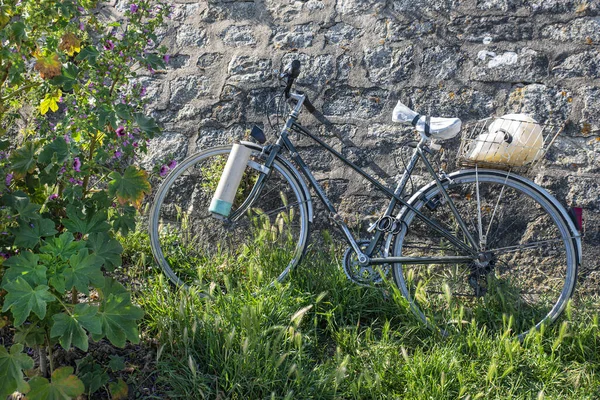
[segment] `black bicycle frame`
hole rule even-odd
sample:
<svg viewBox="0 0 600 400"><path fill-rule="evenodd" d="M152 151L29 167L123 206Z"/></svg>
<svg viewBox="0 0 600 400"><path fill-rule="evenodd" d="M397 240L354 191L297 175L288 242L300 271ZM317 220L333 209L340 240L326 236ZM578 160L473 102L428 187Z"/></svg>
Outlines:
<svg viewBox="0 0 600 400"><path fill-rule="evenodd" d="M412 211L430 227L447 239L458 248L466 252L469 256L425 257L394 257L372 258L368 261L371 264L402 263L406 264L427 263L445 263L468 262L473 260L473 256L477 256L476 244L450 198L433 168L427 159L419 144L404 175L410 174L418 158L421 158L439 187L471 245L468 245L434 221L430 219L401 197L408 177L401 179L396 190L392 191L342 155L302 126L296 123L294 118L290 116L291 120L282 131L276 145L278 148L285 147L289 152L292 159L297 165L332 216L337 215L337 211L325 192L311 172L309 168L299 154L288 136L291 130L309 137L366 179L379 190L386 194L391 200L383 216L390 216L398 203ZM349 243L358 254L363 254L346 223L339 219L333 218L344 233ZM382 231L376 230L375 235L365 253L370 256L381 238Z"/></svg>
<svg viewBox="0 0 600 400"><path fill-rule="evenodd" d="M377 264L398 263L409 264L432 263L457 263L470 262L478 256L477 245L459 214L452 200L446 191L440 179L427 159L423 151L425 138L417 145L414 153L398 184L396 190L392 191L316 136L296 122L305 97L301 94L294 93L289 95L297 101L284 126L275 145L270 146L264 165L265 169L255 184L250 194L242 206L230 216L231 221L241 217L244 210L254 202L268 177L268 170L283 147L288 150L292 159L298 166L306 178L343 232L352 248L357 254L359 262L363 264ZM398 203L412 211L431 228L440 234L458 248L465 252L469 256L421 257L379 257L369 258L382 238L383 232L377 229L365 252L361 250L348 227L340 218L335 218L338 212L304 161L300 156L288 136L293 130L310 138L366 179L374 186L390 198L390 203L382 217L390 217ZM411 173L419 158L421 159L436 183L453 213L470 245L470 246L442 227L436 222L430 219L401 197Z"/></svg>

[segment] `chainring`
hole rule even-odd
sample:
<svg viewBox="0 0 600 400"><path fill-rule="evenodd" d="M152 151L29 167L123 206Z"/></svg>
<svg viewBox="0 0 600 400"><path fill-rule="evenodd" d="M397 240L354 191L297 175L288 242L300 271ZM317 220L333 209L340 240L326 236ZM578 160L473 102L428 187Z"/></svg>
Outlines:
<svg viewBox="0 0 600 400"><path fill-rule="evenodd" d="M362 266L358 261L357 256L353 248L350 245L345 251L342 262L342 267L348 279L361 286L371 286L379 284L383 281L383 276L388 276L391 267L387 264L379 265L370 265ZM370 242L369 240L360 240L356 242L361 250L362 251L366 250ZM378 249L374 256L383 257L382 250Z"/></svg>

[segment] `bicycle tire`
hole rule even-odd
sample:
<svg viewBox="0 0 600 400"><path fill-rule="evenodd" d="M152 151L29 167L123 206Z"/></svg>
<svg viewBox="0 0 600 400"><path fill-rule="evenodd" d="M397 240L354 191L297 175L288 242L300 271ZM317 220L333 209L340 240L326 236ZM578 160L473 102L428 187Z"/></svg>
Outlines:
<svg viewBox="0 0 600 400"><path fill-rule="evenodd" d="M474 322L478 328L504 332L509 330L521 340L532 330L555 321L565 308L574 290L579 260L573 230L565 219L558 203L550 194L532 182L501 171L485 170L466 170L453 173L442 183L479 246L481 253L487 252L491 261L465 264L396 265L392 268L395 283L407 299L414 314L428 325L446 333ZM464 255L423 223L414 212L406 208L400 214L405 227L397 236L393 252L397 256ZM432 182L410 198L410 204L465 240L437 184Z"/></svg>
<svg viewBox="0 0 600 400"><path fill-rule="evenodd" d="M309 203L297 172L284 160L278 156L271 167L263 188L256 200L236 221L217 219L207 210L232 147L221 146L202 151L185 159L168 175L157 191L150 211L149 232L153 256L160 268L173 284L187 288L191 286L199 287L201 292L219 287L224 292L236 287L246 287L253 291L258 287L282 281L301 260L309 235ZM232 208L232 214L243 203L260 175L265 173L266 169L255 166L264 164L262 146L252 146L252 152Z"/></svg>

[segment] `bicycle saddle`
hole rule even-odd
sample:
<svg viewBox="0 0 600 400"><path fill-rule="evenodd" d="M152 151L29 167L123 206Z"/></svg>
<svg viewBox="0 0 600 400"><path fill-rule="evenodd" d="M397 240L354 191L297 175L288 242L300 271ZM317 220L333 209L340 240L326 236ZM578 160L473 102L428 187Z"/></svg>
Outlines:
<svg viewBox="0 0 600 400"><path fill-rule="evenodd" d="M415 127L417 131L421 132L432 139L445 140L453 138L458 134L461 128L461 120L457 118L449 118L422 116L417 113L398 101L398 102L393 111L392 120L395 122L399 122L403 123L410 122Z"/></svg>

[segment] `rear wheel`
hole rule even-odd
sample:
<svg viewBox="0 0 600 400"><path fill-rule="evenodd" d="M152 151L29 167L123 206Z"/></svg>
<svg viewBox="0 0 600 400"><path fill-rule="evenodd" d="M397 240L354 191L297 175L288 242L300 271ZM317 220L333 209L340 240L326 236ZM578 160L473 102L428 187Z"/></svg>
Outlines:
<svg viewBox="0 0 600 400"><path fill-rule="evenodd" d="M564 309L574 289L577 269L577 257L569 227L556 207L536 185L501 172L489 171L465 171L454 175L443 184L474 240L479 246L479 258L470 262L450 264L425 264L407 265L397 264L393 267L395 282L409 302L414 313L425 322L446 331L474 321L479 327L494 330L510 330L523 338L529 330L554 321ZM412 211L407 211L403 219L407 227L398 236L394 249L395 256L466 256L463 252L430 228ZM468 243L438 186L431 184L410 199L411 204L425 215Z"/></svg>
<svg viewBox="0 0 600 400"><path fill-rule="evenodd" d="M215 285L224 291L239 287L254 289L284 279L300 260L306 245L309 229L307 200L294 172L277 158L268 172L261 166L264 162L258 149L253 151L245 170L232 207L231 216L243 205L243 212L235 219L218 219L208 211L210 203L231 150L231 145L206 150L190 157L177 166L158 189L151 210L149 225L150 240L155 260L173 283L179 286L197 286L205 289ZM250 205L246 201L260 176L268 173L264 186Z"/></svg>

